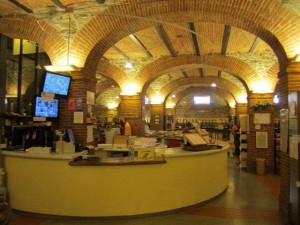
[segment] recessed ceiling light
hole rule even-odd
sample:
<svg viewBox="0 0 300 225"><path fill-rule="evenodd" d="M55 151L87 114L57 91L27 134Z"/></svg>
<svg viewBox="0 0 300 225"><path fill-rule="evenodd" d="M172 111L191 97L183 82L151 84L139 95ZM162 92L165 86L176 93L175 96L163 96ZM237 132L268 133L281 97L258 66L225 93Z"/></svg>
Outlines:
<svg viewBox="0 0 300 225"><path fill-rule="evenodd" d="M129 69L133 68L133 64L130 62L126 62L125 67L125 68Z"/></svg>

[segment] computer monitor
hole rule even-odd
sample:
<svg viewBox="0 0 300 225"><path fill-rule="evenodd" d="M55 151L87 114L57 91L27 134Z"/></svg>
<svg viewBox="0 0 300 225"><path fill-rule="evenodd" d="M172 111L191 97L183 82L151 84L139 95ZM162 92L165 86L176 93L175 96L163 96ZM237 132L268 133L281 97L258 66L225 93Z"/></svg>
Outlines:
<svg viewBox="0 0 300 225"><path fill-rule="evenodd" d="M54 98L54 99L50 101L45 101L41 96L37 96L35 97L34 112L34 116L37 117L44 117L47 119L58 119L59 117L59 99Z"/></svg>
<svg viewBox="0 0 300 225"><path fill-rule="evenodd" d="M73 77L65 75L46 71L44 75L44 78L42 88L42 92L50 93L55 94L56 97L67 97L69 94L70 87L72 78Z"/></svg>

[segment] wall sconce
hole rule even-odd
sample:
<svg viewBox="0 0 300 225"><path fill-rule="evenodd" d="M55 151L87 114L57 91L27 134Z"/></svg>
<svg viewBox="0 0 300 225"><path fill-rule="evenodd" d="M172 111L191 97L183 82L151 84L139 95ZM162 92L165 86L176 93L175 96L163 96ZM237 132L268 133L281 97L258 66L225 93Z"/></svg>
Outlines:
<svg viewBox="0 0 300 225"><path fill-rule="evenodd" d="M121 88L122 90L123 91L119 94L122 95L132 96L137 94L139 89L138 85L134 83L128 83L124 85L125 86Z"/></svg>
<svg viewBox="0 0 300 225"><path fill-rule="evenodd" d="M175 108L175 104L173 103L167 103L165 108L168 109L170 109Z"/></svg>
<svg viewBox="0 0 300 225"><path fill-rule="evenodd" d="M48 71L55 72L64 72L71 71L69 72L74 71L79 71L82 69L74 65L66 65L56 66L52 65L48 65L43 67Z"/></svg>
<svg viewBox="0 0 300 225"><path fill-rule="evenodd" d="M151 99L151 104L162 104L164 100L162 96L157 95L155 96Z"/></svg>
<svg viewBox="0 0 300 225"><path fill-rule="evenodd" d="M117 104L113 102L109 103L108 104L108 109L113 109L117 108Z"/></svg>
<svg viewBox="0 0 300 225"><path fill-rule="evenodd" d="M279 96L277 95L275 95L273 99L274 104L278 104L279 102Z"/></svg>

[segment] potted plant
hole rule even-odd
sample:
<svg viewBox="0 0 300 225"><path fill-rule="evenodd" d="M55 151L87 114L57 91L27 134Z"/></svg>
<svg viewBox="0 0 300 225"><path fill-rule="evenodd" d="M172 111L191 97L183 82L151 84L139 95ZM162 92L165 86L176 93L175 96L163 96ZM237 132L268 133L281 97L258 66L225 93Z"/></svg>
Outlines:
<svg viewBox="0 0 300 225"><path fill-rule="evenodd" d="M251 107L249 107L255 111L259 111L266 110L272 108L273 108L273 104L272 104L267 101L258 101L256 104Z"/></svg>

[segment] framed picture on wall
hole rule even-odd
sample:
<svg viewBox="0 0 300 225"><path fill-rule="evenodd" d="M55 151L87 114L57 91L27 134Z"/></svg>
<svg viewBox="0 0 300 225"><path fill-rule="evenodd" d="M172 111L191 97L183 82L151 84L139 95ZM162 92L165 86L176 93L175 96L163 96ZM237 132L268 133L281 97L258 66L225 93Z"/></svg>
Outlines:
<svg viewBox="0 0 300 225"><path fill-rule="evenodd" d="M256 148L268 148L268 132L256 132Z"/></svg>
<svg viewBox="0 0 300 225"><path fill-rule="evenodd" d="M254 124L270 124L271 122L271 113L254 113Z"/></svg>
<svg viewBox="0 0 300 225"><path fill-rule="evenodd" d="M95 93L90 91L87 91L87 104L90 105L94 105L95 103Z"/></svg>

